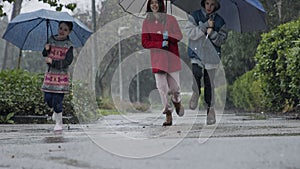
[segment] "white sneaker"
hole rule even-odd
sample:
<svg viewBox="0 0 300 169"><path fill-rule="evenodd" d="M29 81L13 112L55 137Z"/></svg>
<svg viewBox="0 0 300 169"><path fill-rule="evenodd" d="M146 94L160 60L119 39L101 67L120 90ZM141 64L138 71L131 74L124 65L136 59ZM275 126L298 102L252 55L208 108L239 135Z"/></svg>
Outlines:
<svg viewBox="0 0 300 169"><path fill-rule="evenodd" d="M63 125L61 124L56 124L54 128L54 131L62 131L63 129Z"/></svg>
<svg viewBox="0 0 300 169"><path fill-rule="evenodd" d="M63 124L62 117L62 113L56 113L54 112L52 116L52 117L55 121L56 123L54 129L54 131L59 131L63 130Z"/></svg>

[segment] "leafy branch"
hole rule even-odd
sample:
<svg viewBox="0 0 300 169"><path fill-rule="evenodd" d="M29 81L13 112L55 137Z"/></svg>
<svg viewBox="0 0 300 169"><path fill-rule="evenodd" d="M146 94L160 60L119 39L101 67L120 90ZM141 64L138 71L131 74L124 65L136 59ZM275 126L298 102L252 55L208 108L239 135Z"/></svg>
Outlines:
<svg viewBox="0 0 300 169"><path fill-rule="evenodd" d="M14 113L10 113L6 116L0 116L0 124L13 124L14 122L12 119L12 117L16 114Z"/></svg>
<svg viewBox="0 0 300 169"><path fill-rule="evenodd" d="M77 4L76 3L72 3L64 4L60 3L59 0L38 0L41 1L44 3L48 3L51 7L56 7L56 11L61 11L63 7L64 7L71 10L72 12L77 6ZM2 5L0 5L0 17L6 16L7 15L3 9L4 6ZM7 2L12 3L16 1L14 0L3 0L3 2Z"/></svg>

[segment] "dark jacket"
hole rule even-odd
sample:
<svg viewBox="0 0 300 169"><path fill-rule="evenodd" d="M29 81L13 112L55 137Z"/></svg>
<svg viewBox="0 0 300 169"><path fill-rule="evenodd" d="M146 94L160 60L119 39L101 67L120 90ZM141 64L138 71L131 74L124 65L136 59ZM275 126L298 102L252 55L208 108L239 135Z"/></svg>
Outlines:
<svg viewBox="0 0 300 169"><path fill-rule="evenodd" d="M189 20L186 27L187 34L189 38L189 42L188 55L191 58L197 59L201 60L200 56L197 55L197 53L201 53L206 52L207 54L207 51L201 51L201 44L199 44L198 51L195 51L195 48L191 50L190 46L195 46L195 43L199 43L200 38L205 39L203 38L207 36L206 34L208 26L208 22L207 22L210 17L214 19L214 26L212 34L211 34L207 37L214 47L215 50L218 55L218 57L220 57L221 51L221 46L225 41L227 37L227 33L225 29L225 22L223 18L216 13L212 13L210 16L206 16L203 7L202 9L192 12L190 16L189 15Z"/></svg>

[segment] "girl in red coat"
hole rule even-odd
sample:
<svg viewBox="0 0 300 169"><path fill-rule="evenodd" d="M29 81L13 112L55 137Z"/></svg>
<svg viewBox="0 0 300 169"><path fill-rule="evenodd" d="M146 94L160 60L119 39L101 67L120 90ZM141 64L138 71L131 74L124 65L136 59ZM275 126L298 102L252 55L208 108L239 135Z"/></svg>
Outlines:
<svg viewBox="0 0 300 169"><path fill-rule="evenodd" d="M181 69L181 63L179 55L178 43L182 38L182 34L176 19L173 16L166 14L164 5L163 0L149 0L147 4L147 16L143 23L142 32L142 44L144 48L150 49L152 71L155 75L156 85L159 91L162 103L164 107L163 110L163 114L166 114L166 120L163 124L163 126L168 126L172 125L172 113L173 109L168 100L168 94L172 94L172 102L174 105L176 112L179 116L184 116L184 109L181 103L180 89L179 72Z"/></svg>

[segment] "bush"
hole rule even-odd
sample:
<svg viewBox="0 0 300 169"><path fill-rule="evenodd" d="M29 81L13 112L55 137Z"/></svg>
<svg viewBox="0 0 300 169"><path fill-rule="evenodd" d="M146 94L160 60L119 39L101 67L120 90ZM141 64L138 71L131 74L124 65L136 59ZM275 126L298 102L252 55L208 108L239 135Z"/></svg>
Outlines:
<svg viewBox="0 0 300 169"><path fill-rule="evenodd" d="M262 101L263 96L263 92L261 88L261 84L260 80L256 77L255 76L255 70L251 70L240 77L236 80L232 86L231 96L232 100L233 103L235 107L246 111L261 111L263 108L263 99Z"/></svg>
<svg viewBox="0 0 300 169"><path fill-rule="evenodd" d="M273 111L289 111L293 109L293 107L299 104L300 77L299 70L300 69L299 58L300 20L299 20L284 24L279 26L275 29L268 33L262 35L262 39L258 48L257 53L255 57L257 61L257 73L262 84L265 101L264 104L268 110Z"/></svg>
<svg viewBox="0 0 300 169"><path fill-rule="evenodd" d="M43 79L43 76L41 75L20 70L5 70L0 73L0 93L1 91L0 100L0 107L1 115L6 115L12 113L19 115L26 115L29 113L34 115L38 114L39 115L46 114L47 110L46 106L43 101L42 91L40 90Z"/></svg>
<svg viewBox="0 0 300 169"><path fill-rule="evenodd" d="M39 115L43 116L52 113L44 102L44 98L43 93L41 90L44 75L30 72L22 70L7 70L0 72L0 123L12 123L11 119L15 116ZM85 122L89 122L97 120L101 115L96 104L94 104L92 92L88 89L87 85L79 82L76 82L71 85L71 90L70 94L66 94L64 100L64 116L72 116L71 123ZM31 123L31 120L26 122Z"/></svg>

